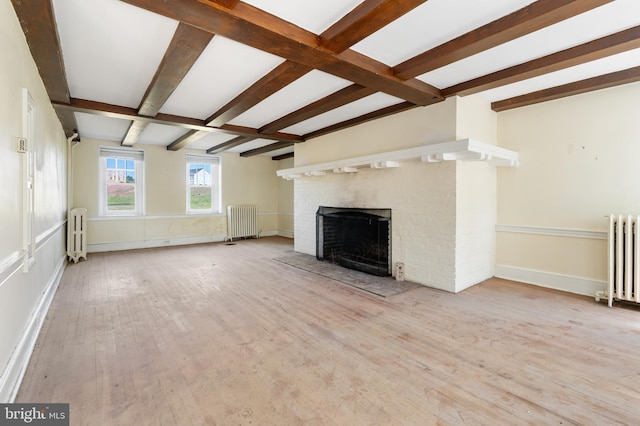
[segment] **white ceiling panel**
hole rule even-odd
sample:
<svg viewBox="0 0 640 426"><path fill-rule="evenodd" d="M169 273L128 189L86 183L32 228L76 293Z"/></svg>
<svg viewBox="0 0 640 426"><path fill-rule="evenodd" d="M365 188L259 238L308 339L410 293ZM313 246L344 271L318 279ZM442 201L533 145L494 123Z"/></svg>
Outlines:
<svg viewBox="0 0 640 426"><path fill-rule="evenodd" d="M358 5L364 0L256 0L246 0L245 2L287 21L316 34L320 34L332 25Z"/></svg>
<svg viewBox="0 0 640 426"><path fill-rule="evenodd" d="M235 138L237 136L219 132L211 132L210 134L196 141L188 146L188 148L193 149L208 149L217 145Z"/></svg>
<svg viewBox="0 0 640 426"><path fill-rule="evenodd" d="M54 0L53 5L58 24L58 29L70 93L72 97L137 108L172 38L178 22L143 10L120 1L110 0Z"/></svg>
<svg viewBox="0 0 640 426"><path fill-rule="evenodd" d="M281 58L220 36L216 35L198 59L185 78L162 107L160 112L177 115L205 119L211 115L224 105L282 62Z"/></svg>
<svg viewBox="0 0 640 426"><path fill-rule="evenodd" d="M393 105L403 102L403 100L383 93L377 93L351 103L327 112L294 125L282 130L284 132L303 135L328 126L344 121Z"/></svg>
<svg viewBox="0 0 640 426"><path fill-rule="evenodd" d="M419 79L442 89L481 76L540 57L544 56L618 32L640 24L640 0L618 0L559 23L488 50L419 76ZM580 27L580 31L575 30Z"/></svg>
<svg viewBox="0 0 640 426"><path fill-rule="evenodd" d="M487 1L468 0L430 0L353 46L352 49L386 64L393 66L465 33L515 11L533 2L532 0Z"/></svg>
<svg viewBox="0 0 640 426"><path fill-rule="evenodd" d="M150 123L145 129L140 136L138 142L144 144L167 146L168 145L189 131L189 129L176 126L164 125L154 123Z"/></svg>
<svg viewBox="0 0 640 426"><path fill-rule="evenodd" d="M569 83L577 80L581 80L634 67L640 66L640 49L636 49L616 55L615 55L585 64L572 67L520 82L507 85L480 93L487 99L492 102L509 98L536 91Z"/></svg>
<svg viewBox="0 0 640 426"><path fill-rule="evenodd" d="M131 121L97 115L76 112L75 115L81 137L107 140L112 141L122 141L131 123Z"/></svg>
<svg viewBox="0 0 640 426"><path fill-rule="evenodd" d="M306 105L352 84L351 82L317 70L313 70L307 74L266 99L257 105L240 115L230 122L232 124L259 128L273 121Z"/></svg>

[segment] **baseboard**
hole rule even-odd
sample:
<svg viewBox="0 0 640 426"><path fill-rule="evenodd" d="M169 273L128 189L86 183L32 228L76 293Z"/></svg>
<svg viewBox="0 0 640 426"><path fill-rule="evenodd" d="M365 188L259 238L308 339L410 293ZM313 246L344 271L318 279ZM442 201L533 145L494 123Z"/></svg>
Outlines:
<svg viewBox="0 0 640 426"><path fill-rule="evenodd" d="M117 242L111 243L103 243L87 244L87 253L94 253L129 250L164 247L186 245L219 242L223 242L227 238L224 233L219 235L192 237L186 237L140 241ZM293 238L293 232L283 231L262 231L260 234L261 237L278 236Z"/></svg>
<svg viewBox="0 0 640 426"><path fill-rule="evenodd" d="M66 256L62 256L59 261L55 271L48 283L36 308L32 314L20 340L16 346L7 364L3 373L0 377L0 402L5 403L10 403L14 402L34 348L43 323L61 279L66 261Z"/></svg>
<svg viewBox="0 0 640 426"><path fill-rule="evenodd" d="M128 250L149 248L153 248L184 245L197 244L216 242L221 242L225 240L226 236L225 234L191 237L185 237L137 241L106 243L87 244L87 253L93 253Z"/></svg>
<svg viewBox="0 0 640 426"><path fill-rule="evenodd" d="M277 235L283 237L293 239L294 237L294 231L290 231L281 230L277 231Z"/></svg>
<svg viewBox="0 0 640 426"><path fill-rule="evenodd" d="M595 296L596 292L607 290L607 283L603 281L593 280L547 272L526 269L502 265L495 265L495 277L502 278L525 283L587 296Z"/></svg>
<svg viewBox="0 0 640 426"><path fill-rule="evenodd" d="M288 238L293 238L293 231L272 230L268 230L270 231L261 231L260 236L261 237L280 236Z"/></svg>

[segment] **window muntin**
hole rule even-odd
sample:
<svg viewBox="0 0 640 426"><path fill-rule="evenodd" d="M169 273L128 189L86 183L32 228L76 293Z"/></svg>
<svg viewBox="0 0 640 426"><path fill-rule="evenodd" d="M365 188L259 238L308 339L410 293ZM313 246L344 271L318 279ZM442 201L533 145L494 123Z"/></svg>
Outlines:
<svg viewBox="0 0 640 426"><path fill-rule="evenodd" d="M144 151L100 147L100 156L101 189L100 210L102 215L142 215L144 211L143 180Z"/></svg>
<svg viewBox="0 0 640 426"><path fill-rule="evenodd" d="M220 211L220 180L219 175L220 170L218 157L203 156L187 154L187 204L186 209L188 213L211 213Z"/></svg>

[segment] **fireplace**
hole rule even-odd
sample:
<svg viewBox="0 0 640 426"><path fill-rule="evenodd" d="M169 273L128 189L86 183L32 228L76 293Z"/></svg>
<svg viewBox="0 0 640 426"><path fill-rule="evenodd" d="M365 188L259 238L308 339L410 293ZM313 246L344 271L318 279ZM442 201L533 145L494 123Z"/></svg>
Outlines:
<svg viewBox="0 0 640 426"><path fill-rule="evenodd" d="M316 214L316 255L317 259L337 264L345 267L380 276L391 276L391 209L372 209L328 207L320 206Z"/></svg>

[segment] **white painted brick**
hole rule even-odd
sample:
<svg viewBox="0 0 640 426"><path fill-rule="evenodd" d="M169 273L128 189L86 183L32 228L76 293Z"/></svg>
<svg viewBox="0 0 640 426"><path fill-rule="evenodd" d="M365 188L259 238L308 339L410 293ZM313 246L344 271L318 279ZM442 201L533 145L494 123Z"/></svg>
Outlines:
<svg viewBox="0 0 640 426"><path fill-rule="evenodd" d="M405 266L405 279L429 286L454 292L462 290L493 275L495 244L494 224L496 216L495 169L485 163L448 163L426 164L415 162L402 164L400 168L385 170L361 169L357 174L330 174L320 177L307 177L296 180L294 186L295 236L295 251L315 255L315 215L319 206L385 208L392 208L392 262L403 262Z"/></svg>

